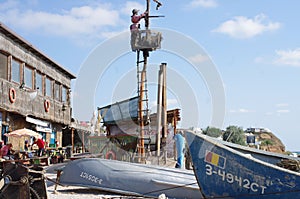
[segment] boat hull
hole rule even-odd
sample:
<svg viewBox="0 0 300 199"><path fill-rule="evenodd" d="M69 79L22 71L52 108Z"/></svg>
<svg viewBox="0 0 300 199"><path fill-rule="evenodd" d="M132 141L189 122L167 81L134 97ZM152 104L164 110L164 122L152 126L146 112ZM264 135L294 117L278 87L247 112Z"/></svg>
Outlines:
<svg viewBox="0 0 300 199"><path fill-rule="evenodd" d="M202 198L199 189L196 179L193 172L181 169L169 168L133 163L95 158L86 158L75 160L69 163L63 168L63 172L60 178L60 183L65 185L82 186L99 189L107 191L129 195L138 196L157 197L161 194L165 194L169 198Z"/></svg>
<svg viewBox="0 0 300 199"><path fill-rule="evenodd" d="M185 133L194 166L194 171L201 191L206 198L252 198L275 199L296 198L300 198L300 177L299 173L287 170L251 157L239 152L203 135L196 134L188 131Z"/></svg>

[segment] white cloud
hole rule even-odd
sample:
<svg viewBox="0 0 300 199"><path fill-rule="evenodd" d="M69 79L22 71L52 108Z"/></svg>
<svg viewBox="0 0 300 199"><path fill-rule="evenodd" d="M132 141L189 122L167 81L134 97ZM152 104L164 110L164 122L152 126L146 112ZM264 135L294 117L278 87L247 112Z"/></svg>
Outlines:
<svg viewBox="0 0 300 199"><path fill-rule="evenodd" d="M300 66L300 48L296 48L298 49L290 50L285 50L287 51L281 50L277 50L276 53L278 58L276 60L275 58L274 64L281 65L298 66L296 67Z"/></svg>
<svg viewBox="0 0 300 199"><path fill-rule="evenodd" d="M290 111L291 110L283 109L282 110L278 110L275 112L280 113L289 113Z"/></svg>
<svg viewBox="0 0 300 199"><path fill-rule="evenodd" d="M288 107L290 105L287 103L280 103L275 105L277 106L275 107Z"/></svg>
<svg viewBox="0 0 300 199"><path fill-rule="evenodd" d="M167 105L171 107L172 106L178 106L179 104L177 99L167 99Z"/></svg>
<svg viewBox="0 0 300 199"><path fill-rule="evenodd" d="M196 55L195 55L191 57L189 57L189 61L190 60L193 62L198 63L202 63L210 59L205 55L199 54L198 54Z"/></svg>
<svg viewBox="0 0 300 199"><path fill-rule="evenodd" d="M167 99L167 107L168 111L170 109L179 108L180 106L180 102L179 104L178 100L173 98L174 99ZM158 112L157 111L157 101L151 101L149 104L151 112L154 113Z"/></svg>
<svg viewBox="0 0 300 199"><path fill-rule="evenodd" d="M125 5L125 6L122 7L122 9L120 9L121 13L125 15L128 14L126 15L131 15L132 13L132 9L134 8L140 10L140 13L144 12L145 6L142 4L137 2L131 1L127 1Z"/></svg>
<svg viewBox="0 0 300 199"><path fill-rule="evenodd" d="M74 7L67 10L60 10L55 12L26 9L21 9L21 6L14 3L6 4L7 9L1 8L0 20L10 27L18 27L36 34L43 33L41 34L57 35L75 40L78 40L83 38L88 39L103 38L122 31L127 28L130 21L131 10L129 8L130 2L127 3L123 10L127 7L126 14L128 18L125 20L124 16L121 16L122 12L118 8L114 8L109 4L96 4L84 6Z"/></svg>
<svg viewBox="0 0 300 199"><path fill-rule="evenodd" d="M264 63L264 58L262 57L256 57L254 60L255 63Z"/></svg>
<svg viewBox="0 0 300 199"><path fill-rule="evenodd" d="M0 4L0 11L2 12L8 9L10 9L14 8L18 5L18 1L10 0L12 1L8 1L2 2Z"/></svg>
<svg viewBox="0 0 300 199"><path fill-rule="evenodd" d="M256 15L253 19L242 16L237 16L232 19L227 21L223 23L217 28L213 30L212 31L212 32L216 32L226 34L234 38L244 39L253 37L261 34L264 32L269 31L273 31L279 29L281 25L277 22L272 22L266 21L267 17L263 14Z"/></svg>
<svg viewBox="0 0 300 199"><path fill-rule="evenodd" d="M265 115L270 116L274 114L271 112L266 112Z"/></svg>
<svg viewBox="0 0 300 199"><path fill-rule="evenodd" d="M285 115L291 112L289 111L291 110L285 109L280 109L282 110L277 110L276 113L277 116L280 116Z"/></svg>
<svg viewBox="0 0 300 199"><path fill-rule="evenodd" d="M237 110L233 110L233 109L228 112L232 113L253 113L257 111L245 109L243 108L241 108Z"/></svg>
<svg viewBox="0 0 300 199"><path fill-rule="evenodd" d="M256 111L240 108L242 109L237 110L241 113L252 113Z"/></svg>
<svg viewBox="0 0 300 199"><path fill-rule="evenodd" d="M201 7L208 8L217 7L218 5L216 1L214 0L195 0L191 1L188 5L187 3L187 8L192 8Z"/></svg>

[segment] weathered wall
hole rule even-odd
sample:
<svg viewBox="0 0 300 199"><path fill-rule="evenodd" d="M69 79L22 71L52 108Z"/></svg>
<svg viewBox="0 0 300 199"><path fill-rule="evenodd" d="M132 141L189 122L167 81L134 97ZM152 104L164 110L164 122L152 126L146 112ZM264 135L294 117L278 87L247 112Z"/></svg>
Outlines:
<svg viewBox="0 0 300 199"><path fill-rule="evenodd" d="M68 105L65 109L65 111L62 110L63 106L63 103L46 97L38 95L32 100L30 96L30 92L23 90L19 88L13 83L0 79L0 107L10 112L15 112L20 114L24 116L33 116L42 119L54 122L65 124L70 124L71 116L71 109ZM9 99L9 92L10 88L14 88L16 92L16 99L13 104ZM49 112L46 112L44 105L46 98L50 103L50 107Z"/></svg>
<svg viewBox="0 0 300 199"><path fill-rule="evenodd" d="M21 90L17 84L9 82L10 77L0 79L0 107L7 111L11 112L15 112L20 114L24 116L28 116L30 115L42 119L54 122L65 124L70 124L71 116L71 110L69 102L65 103L66 107L64 111L62 109L64 102L57 101L52 98L40 95L38 95L34 98L31 96L33 95L31 90L22 89ZM52 65L50 65L54 63L47 62L38 57L29 50L24 48L17 43L13 41L8 37L0 33L0 51L2 51L6 54L11 55L16 58L30 66L34 69L39 71L65 86L65 87L70 88L71 80L66 74L59 70L59 68ZM9 92L10 88L14 88L16 92L16 99L13 104L9 99ZM44 104L45 100L49 100L50 104L50 108L48 112L45 109ZM10 59L8 61L10 64Z"/></svg>
<svg viewBox="0 0 300 199"><path fill-rule="evenodd" d="M28 50L23 48L19 45L12 41L4 35L0 33L0 50L1 50L11 55L35 69L36 69L45 74L69 88L71 87L71 80L64 74L60 72L56 68L49 64L44 62L41 58L37 57L31 52Z"/></svg>

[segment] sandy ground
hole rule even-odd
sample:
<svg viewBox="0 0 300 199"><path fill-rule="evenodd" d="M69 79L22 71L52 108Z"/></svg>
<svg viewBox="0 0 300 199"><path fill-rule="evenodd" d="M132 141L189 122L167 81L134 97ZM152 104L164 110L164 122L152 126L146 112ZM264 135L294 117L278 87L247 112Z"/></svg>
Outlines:
<svg viewBox="0 0 300 199"><path fill-rule="evenodd" d="M62 199L60 198L67 199L122 199L120 198L125 199L131 199L142 198L140 197L134 197L121 195L113 193L110 193L99 190L82 187L68 186L66 187L58 185L55 192L55 183L49 180L46 181L48 199ZM55 169L60 167L67 163L61 163L59 164L55 164L44 168L46 177L49 178L54 181L56 180L56 173ZM173 167L175 163L171 160L170 162L167 166ZM159 199L163 199L167 198L162 195Z"/></svg>

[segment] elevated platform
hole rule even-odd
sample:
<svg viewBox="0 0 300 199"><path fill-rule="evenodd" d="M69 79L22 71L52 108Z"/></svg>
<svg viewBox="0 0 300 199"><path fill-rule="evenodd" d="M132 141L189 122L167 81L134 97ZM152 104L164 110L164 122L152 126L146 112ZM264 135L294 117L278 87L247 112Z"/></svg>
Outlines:
<svg viewBox="0 0 300 199"><path fill-rule="evenodd" d="M146 50L153 51L161 48L162 35L161 32L156 31L152 30L133 30L131 34L131 47L133 51L140 50Z"/></svg>

